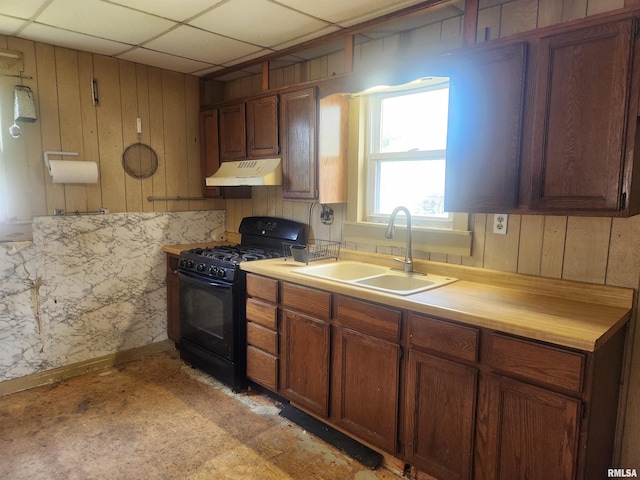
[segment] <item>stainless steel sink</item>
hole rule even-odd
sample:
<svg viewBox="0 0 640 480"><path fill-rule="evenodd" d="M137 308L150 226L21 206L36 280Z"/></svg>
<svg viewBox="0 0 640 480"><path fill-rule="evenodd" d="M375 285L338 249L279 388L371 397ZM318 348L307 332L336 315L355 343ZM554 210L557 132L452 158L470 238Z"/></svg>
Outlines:
<svg viewBox="0 0 640 480"><path fill-rule="evenodd" d="M412 273L407 273L376 265L352 261L340 261L335 263L299 268L295 272L362 287L399 295L408 295L436 288L456 281L458 279L430 274Z"/></svg>

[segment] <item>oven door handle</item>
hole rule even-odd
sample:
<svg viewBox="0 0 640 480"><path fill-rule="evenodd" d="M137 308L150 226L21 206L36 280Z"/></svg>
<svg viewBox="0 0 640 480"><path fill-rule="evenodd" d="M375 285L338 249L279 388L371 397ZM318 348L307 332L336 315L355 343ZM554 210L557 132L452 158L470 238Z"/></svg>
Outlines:
<svg viewBox="0 0 640 480"><path fill-rule="evenodd" d="M184 280L199 285L204 285L213 287L226 288L232 288L232 283L221 281L212 280L201 276L195 275L185 272L179 271L178 274L179 279Z"/></svg>

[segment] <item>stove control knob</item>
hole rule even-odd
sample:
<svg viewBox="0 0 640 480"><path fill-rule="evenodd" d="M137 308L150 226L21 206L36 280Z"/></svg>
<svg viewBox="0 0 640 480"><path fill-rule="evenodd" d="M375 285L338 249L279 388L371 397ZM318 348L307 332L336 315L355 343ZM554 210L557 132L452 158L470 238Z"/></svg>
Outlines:
<svg viewBox="0 0 640 480"><path fill-rule="evenodd" d="M203 263L197 265L196 270L200 272L204 272L206 265Z"/></svg>
<svg viewBox="0 0 640 480"><path fill-rule="evenodd" d="M217 267L212 266L209 270L209 275L212 276L216 276L218 271Z"/></svg>
<svg viewBox="0 0 640 480"><path fill-rule="evenodd" d="M186 263L186 267L190 269L194 267L194 262L191 260L187 260Z"/></svg>
<svg viewBox="0 0 640 480"><path fill-rule="evenodd" d="M185 267L187 262L185 259L181 259L179 262L179 267Z"/></svg>
<svg viewBox="0 0 640 480"><path fill-rule="evenodd" d="M218 270L217 275L220 278L224 278L226 275L226 273L224 269L222 268Z"/></svg>

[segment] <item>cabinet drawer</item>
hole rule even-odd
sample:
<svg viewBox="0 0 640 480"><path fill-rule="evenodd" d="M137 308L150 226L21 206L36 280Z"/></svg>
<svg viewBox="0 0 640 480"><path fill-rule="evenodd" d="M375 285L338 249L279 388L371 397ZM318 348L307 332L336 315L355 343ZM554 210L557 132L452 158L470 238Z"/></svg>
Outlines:
<svg viewBox="0 0 640 480"><path fill-rule="evenodd" d="M277 303L277 297L278 281L274 279L251 274L247 274L246 281L246 287L248 296L259 298L272 303Z"/></svg>
<svg viewBox="0 0 640 480"><path fill-rule="evenodd" d="M582 392L585 356L580 353L496 334L492 334L489 341L488 352L488 360L490 365L497 370L514 374L546 384L566 389L578 393Z"/></svg>
<svg viewBox="0 0 640 480"><path fill-rule="evenodd" d="M327 292L286 282L282 284L282 305L300 312L309 314L317 318L329 319L331 314L331 294Z"/></svg>
<svg viewBox="0 0 640 480"><path fill-rule="evenodd" d="M458 358L464 360L477 362L478 340L479 331L474 328L439 320L421 315L413 314L409 314L409 341L411 346L422 347L440 353Z"/></svg>
<svg viewBox="0 0 640 480"><path fill-rule="evenodd" d="M259 324L273 330L277 330L277 309L276 305L272 305L253 298L248 298L246 302L246 319Z"/></svg>
<svg viewBox="0 0 640 480"><path fill-rule="evenodd" d="M397 343L400 338L400 333L401 311L348 297L342 296L337 296L337 320L340 325L349 328Z"/></svg>
<svg viewBox="0 0 640 480"><path fill-rule="evenodd" d="M264 327L253 322L247 322L247 343L273 355L278 355L278 333L275 331Z"/></svg>
<svg viewBox="0 0 640 480"><path fill-rule="evenodd" d="M248 378L273 391L277 391L278 387L278 358L272 355L257 349L251 346L247 346L247 376Z"/></svg>

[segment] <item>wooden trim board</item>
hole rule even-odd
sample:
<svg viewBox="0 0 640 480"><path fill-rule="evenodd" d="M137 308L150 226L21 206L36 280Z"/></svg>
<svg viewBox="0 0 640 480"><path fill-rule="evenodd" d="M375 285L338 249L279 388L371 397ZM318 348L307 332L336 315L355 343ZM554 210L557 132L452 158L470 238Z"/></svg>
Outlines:
<svg viewBox="0 0 640 480"><path fill-rule="evenodd" d="M121 364L150 355L170 350L175 348L173 341L169 339L147 345L113 353L92 359L18 378L0 382L0 396L6 395L24 390L57 382L105 368Z"/></svg>

